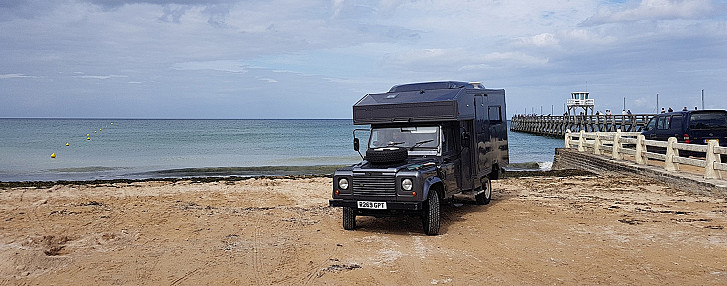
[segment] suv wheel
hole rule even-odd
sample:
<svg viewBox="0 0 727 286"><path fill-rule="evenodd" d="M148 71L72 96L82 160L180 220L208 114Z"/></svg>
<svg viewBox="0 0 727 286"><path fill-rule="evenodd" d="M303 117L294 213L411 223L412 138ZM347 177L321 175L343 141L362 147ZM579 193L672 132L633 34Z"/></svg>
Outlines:
<svg viewBox="0 0 727 286"><path fill-rule="evenodd" d="M423 212L422 218L424 230L425 234L430 235L438 235L440 227L440 208L439 197L435 190L430 190Z"/></svg>
<svg viewBox="0 0 727 286"><path fill-rule="evenodd" d="M355 210L351 207L343 207L342 223L345 230L354 230L356 226L356 219Z"/></svg>
<svg viewBox="0 0 727 286"><path fill-rule="evenodd" d="M475 195L476 203L479 205L485 205L489 204L491 200L492 192L491 180L489 177L485 177L487 178L482 182L482 190L479 194Z"/></svg>

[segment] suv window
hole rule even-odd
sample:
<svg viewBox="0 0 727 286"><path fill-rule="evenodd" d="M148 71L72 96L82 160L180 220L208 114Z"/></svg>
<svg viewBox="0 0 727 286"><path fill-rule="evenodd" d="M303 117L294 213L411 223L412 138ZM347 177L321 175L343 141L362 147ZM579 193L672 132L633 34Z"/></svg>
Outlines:
<svg viewBox="0 0 727 286"><path fill-rule="evenodd" d="M671 116L670 129L680 129L682 128L682 124L683 116L679 115Z"/></svg>
<svg viewBox="0 0 727 286"><path fill-rule="evenodd" d="M667 117L663 116L658 118L657 127L657 129L668 129L668 124Z"/></svg>
<svg viewBox="0 0 727 286"><path fill-rule="evenodd" d="M690 129L704 129L723 128L727 128L727 112L701 112L699 113L692 113L690 118L689 125Z"/></svg>
<svg viewBox="0 0 727 286"><path fill-rule="evenodd" d="M654 130L656 127L656 123L658 119L658 117L655 117L650 120L645 129L645 131L647 131Z"/></svg>

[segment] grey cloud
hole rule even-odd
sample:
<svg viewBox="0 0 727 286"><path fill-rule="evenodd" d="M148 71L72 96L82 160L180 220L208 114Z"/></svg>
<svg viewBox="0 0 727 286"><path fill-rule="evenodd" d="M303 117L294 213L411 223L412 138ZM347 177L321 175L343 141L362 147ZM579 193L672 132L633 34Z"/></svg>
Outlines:
<svg viewBox="0 0 727 286"><path fill-rule="evenodd" d="M180 18L185 14L188 8L183 6L177 7L165 6L163 9L163 15L158 19L164 22L171 22L178 23L180 22Z"/></svg>
<svg viewBox="0 0 727 286"><path fill-rule="evenodd" d="M709 0L680 1L666 0L643 0L638 6L631 8L616 10L605 9L590 17L579 24L581 26L594 26L612 23L625 23L643 21L678 20L703 19L708 19L723 12L719 12L719 8L725 8L723 4L716 4Z"/></svg>
<svg viewBox="0 0 727 286"><path fill-rule="evenodd" d="M108 8L113 8L120 7L125 5L138 4L148 4L164 6L173 4L182 5L200 6L204 6L227 3L231 3L242 2L239 0L90 0L86 2L100 6Z"/></svg>

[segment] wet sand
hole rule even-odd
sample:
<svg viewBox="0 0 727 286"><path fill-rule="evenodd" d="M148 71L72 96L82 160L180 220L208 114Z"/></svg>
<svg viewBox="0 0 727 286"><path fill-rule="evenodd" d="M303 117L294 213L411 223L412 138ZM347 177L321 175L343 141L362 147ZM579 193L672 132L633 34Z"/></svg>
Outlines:
<svg viewBox="0 0 727 286"><path fill-rule="evenodd" d="M576 176L560 177L553 173L542 176L508 178L493 182L495 192L491 205L476 206L465 198L455 204L444 206L441 236L423 236L419 217L358 218L356 231L344 231L341 226L341 209L328 207L332 181L326 177L258 178L227 180L124 181L35 185L0 186L0 284L117 285L162 284L168 285L233 284L255 285L346 284L461 285L484 284L653 284L727 285L727 201L723 198L700 196L675 190L657 182L628 177Z"/></svg>

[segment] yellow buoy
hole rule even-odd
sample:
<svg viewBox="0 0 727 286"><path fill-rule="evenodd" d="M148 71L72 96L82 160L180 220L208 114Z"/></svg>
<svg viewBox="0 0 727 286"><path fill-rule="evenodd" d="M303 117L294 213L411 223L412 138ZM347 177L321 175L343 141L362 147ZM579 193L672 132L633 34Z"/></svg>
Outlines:
<svg viewBox="0 0 727 286"><path fill-rule="evenodd" d="M51 158L56 158L56 154L54 153L52 153L51 156Z"/></svg>
<svg viewBox="0 0 727 286"><path fill-rule="evenodd" d="M87 136L90 136L90 134L87 134Z"/></svg>
<svg viewBox="0 0 727 286"><path fill-rule="evenodd" d="M102 131L103 129L102 128L98 131Z"/></svg>
<svg viewBox="0 0 727 286"><path fill-rule="evenodd" d="M97 131L94 131L94 133L97 133Z"/></svg>
<svg viewBox="0 0 727 286"><path fill-rule="evenodd" d="M87 137L87 140L90 140L90 137Z"/></svg>
<svg viewBox="0 0 727 286"><path fill-rule="evenodd" d="M69 146L70 144L68 142L64 145L66 146Z"/></svg>
<svg viewBox="0 0 727 286"><path fill-rule="evenodd" d="M113 122L111 122L110 125L113 125Z"/></svg>

